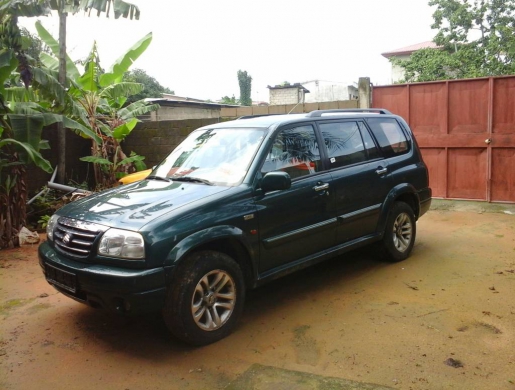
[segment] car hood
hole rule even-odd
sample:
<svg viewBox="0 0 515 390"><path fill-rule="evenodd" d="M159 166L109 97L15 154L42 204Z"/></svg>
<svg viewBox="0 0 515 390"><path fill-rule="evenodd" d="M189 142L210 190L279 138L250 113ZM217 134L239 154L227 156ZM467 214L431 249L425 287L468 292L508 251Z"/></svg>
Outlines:
<svg viewBox="0 0 515 390"><path fill-rule="evenodd" d="M231 187L213 186L197 183L171 182L152 180L143 180L143 181L98 193L73 202L60 209L56 214L79 220L97 223L103 225L131 230L138 230L157 217L185 206L194 202L201 202L207 198L228 190Z"/></svg>

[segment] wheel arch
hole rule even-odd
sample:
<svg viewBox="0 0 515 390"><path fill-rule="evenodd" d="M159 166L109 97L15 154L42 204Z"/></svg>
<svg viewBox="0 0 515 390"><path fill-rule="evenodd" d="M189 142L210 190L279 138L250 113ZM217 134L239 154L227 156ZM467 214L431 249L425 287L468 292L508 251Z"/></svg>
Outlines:
<svg viewBox="0 0 515 390"><path fill-rule="evenodd" d="M169 253L167 257L166 264L175 268L179 265L191 254L198 251L211 250L223 253L231 257L241 268L246 286L253 286L255 278L255 268L253 265L254 252L251 245L248 242L242 230L236 227L230 226L218 226L196 232L180 241Z"/></svg>
<svg viewBox="0 0 515 390"><path fill-rule="evenodd" d="M415 219L417 221L420 211L420 200L415 188L409 184L405 183L396 186L391 190L386 199L383 205L379 222L378 229L381 233L381 237L383 235L388 215L394 203L400 201L405 203L409 205L412 209L414 213Z"/></svg>

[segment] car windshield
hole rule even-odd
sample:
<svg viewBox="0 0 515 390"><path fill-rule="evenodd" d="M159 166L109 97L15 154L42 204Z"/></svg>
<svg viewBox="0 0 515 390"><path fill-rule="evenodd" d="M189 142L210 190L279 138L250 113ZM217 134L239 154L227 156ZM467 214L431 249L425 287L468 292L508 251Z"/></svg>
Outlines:
<svg viewBox="0 0 515 390"><path fill-rule="evenodd" d="M218 129L206 129L193 132L156 167L149 178L165 178L180 181L187 181L201 184L234 185L239 184L244 178L255 154L264 137L264 130L252 128L222 128Z"/></svg>

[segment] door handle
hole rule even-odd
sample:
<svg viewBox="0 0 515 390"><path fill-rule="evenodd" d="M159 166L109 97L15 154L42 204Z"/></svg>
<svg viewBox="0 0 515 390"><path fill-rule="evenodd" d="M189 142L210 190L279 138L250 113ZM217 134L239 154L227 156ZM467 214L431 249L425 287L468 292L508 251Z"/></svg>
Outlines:
<svg viewBox="0 0 515 390"><path fill-rule="evenodd" d="M320 184L312 188L316 191L321 191L328 190L329 188L329 184L327 183L323 183L325 184L320 183Z"/></svg>
<svg viewBox="0 0 515 390"><path fill-rule="evenodd" d="M376 172L378 175L382 175L386 174L388 170L387 169L386 167L382 168L384 167L379 167L376 171Z"/></svg>

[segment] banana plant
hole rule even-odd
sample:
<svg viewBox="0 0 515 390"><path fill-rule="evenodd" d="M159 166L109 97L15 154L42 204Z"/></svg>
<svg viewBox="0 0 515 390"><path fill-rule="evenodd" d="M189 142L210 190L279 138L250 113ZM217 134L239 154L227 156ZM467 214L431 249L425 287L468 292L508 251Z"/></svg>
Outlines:
<svg viewBox="0 0 515 390"><path fill-rule="evenodd" d="M143 161L133 156L127 157L120 146L120 142L128 136L139 121L136 117L158 109L158 105L146 103L143 99L126 106L127 98L142 91L143 85L139 83L123 82L123 77L135 60L141 56L152 41L152 34L148 33L121 56L105 72L101 66L95 42L85 62L84 71L81 72L68 55L66 60L68 89L67 94L75 104L76 112L67 112L78 122L89 128L96 137L89 136L83 132L80 134L92 139L92 156L80 159L94 164L94 169L97 186L103 188L113 186L119 177L135 170L135 163ZM53 55L42 53L41 61L49 71L55 71L58 66L58 43L40 22L36 22L36 28L41 39L50 49Z"/></svg>
<svg viewBox="0 0 515 390"><path fill-rule="evenodd" d="M0 249L17 245L17 233L26 223L25 205L27 197L26 164L32 162L47 172L52 171L49 162L41 156L40 150L48 147L48 143L40 139L43 126L58 122L97 142L101 142L101 138L83 123L87 119L81 107L67 92L64 85L59 83L58 69L39 69L32 66L22 47L23 43L17 23L17 17L37 17L51 14L51 10L58 10L61 19L65 19L67 12L74 13L79 11L103 13L107 15L114 13L115 18L139 18L139 8L122 0L0 0ZM22 81L25 87L13 86L12 79ZM65 115L68 111L73 113L72 119ZM61 44L65 45L65 39L61 39Z"/></svg>

